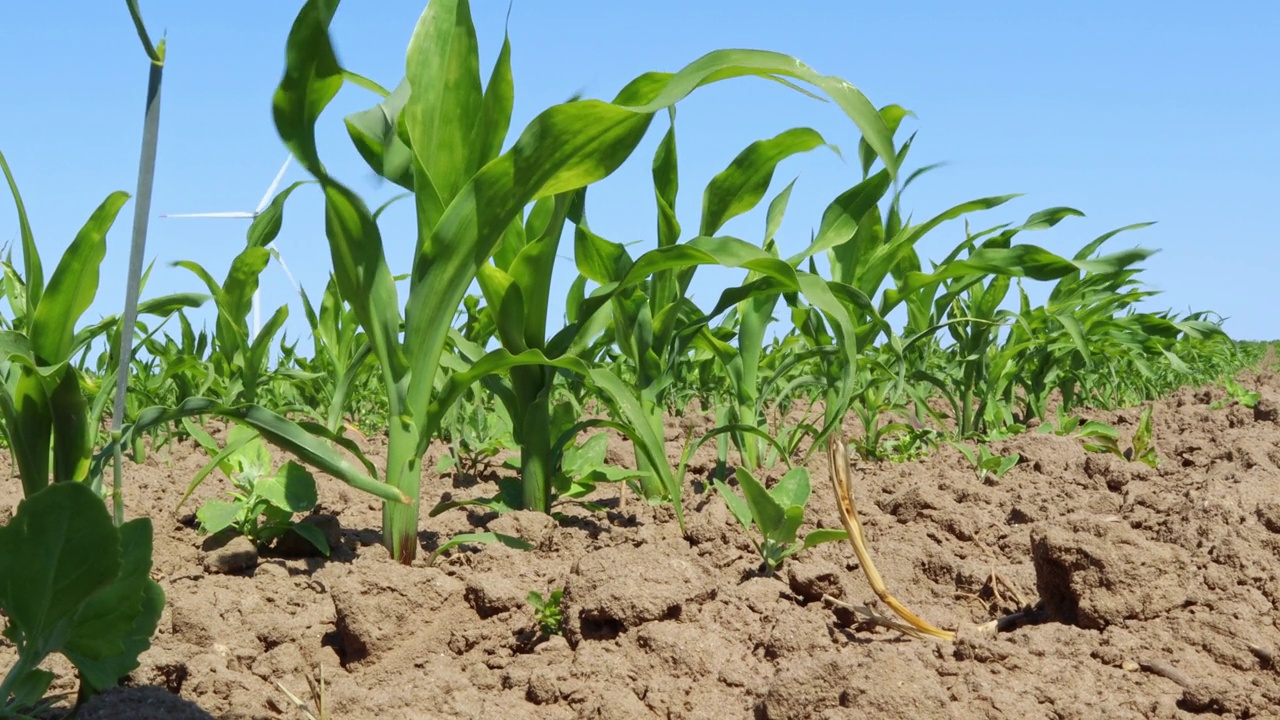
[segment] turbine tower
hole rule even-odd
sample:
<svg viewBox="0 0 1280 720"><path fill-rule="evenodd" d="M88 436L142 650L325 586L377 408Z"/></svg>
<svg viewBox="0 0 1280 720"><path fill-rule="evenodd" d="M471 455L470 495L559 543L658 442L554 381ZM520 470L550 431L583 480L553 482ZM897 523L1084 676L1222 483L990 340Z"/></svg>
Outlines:
<svg viewBox="0 0 1280 720"><path fill-rule="evenodd" d="M292 160L292 154L286 160L254 211L242 211L172 214L161 214L160 218L210 218L255 219L266 209L273 197ZM253 322L252 337L256 338L260 330L261 320L260 283L252 297ZM296 292L302 294L298 285L279 251L268 246L269 251L285 273Z"/></svg>

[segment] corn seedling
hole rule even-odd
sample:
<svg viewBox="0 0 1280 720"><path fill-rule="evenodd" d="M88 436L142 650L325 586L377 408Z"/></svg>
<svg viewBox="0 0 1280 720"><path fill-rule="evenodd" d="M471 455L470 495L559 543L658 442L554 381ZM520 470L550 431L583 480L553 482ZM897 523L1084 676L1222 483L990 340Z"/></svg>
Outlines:
<svg viewBox="0 0 1280 720"><path fill-rule="evenodd" d="M679 490L657 451L662 444L616 377L570 356L543 354L539 323L513 330L525 317L516 299L539 306L550 273L533 272L544 266L555 239L541 229L556 226L575 192L611 174L637 147L655 113L669 108L700 85L742 75L803 81L825 91L857 124L876 154L893 162L892 141L874 107L847 82L819 75L791 57L760 51L717 51L675 74L649 73L638 77L611 102L587 100L564 103L540 113L506 153L501 153L510 120L512 91L509 43L504 45L487 88L480 83L477 41L467 1L432 0L424 11L408 48L405 80L374 109L347 118L348 129L362 155L376 172L412 191L419 220L408 300L402 311L375 217L361 199L325 169L317 150L315 126L320 114L346 82L356 76L339 65L328 32L337 2L313 0L300 10L286 45L286 69L274 99L275 126L285 144L323 189L334 275L342 298L351 306L374 351L388 404L388 458L381 474L349 443L341 446L360 460L360 468L335 451L333 433L293 422L260 406L196 398L174 408L143 412L134 428L200 413L218 413L254 426L264 437L311 464L384 499L383 540L394 559L409 564L416 554L421 459L453 400L478 379L521 366L555 366L583 375L631 418L627 431L646 436L645 451L661 469L664 488L680 513ZM451 387L437 392L437 382L452 320L466 293L530 204L548 221L525 247L529 271L512 274L497 312L499 331L513 347L487 353L468 370L450 376ZM549 475L549 445L528 435L520 439L537 448L526 470L527 496L545 507ZM652 274L650 268L633 268L616 287L621 290ZM537 404L529 418L545 419L543 394L531 397L521 389L519 396ZM487 271L488 297L506 281ZM548 432L551 423L542 422L528 432ZM716 254L702 250L710 262Z"/></svg>
<svg viewBox="0 0 1280 720"><path fill-rule="evenodd" d="M1226 379L1223 383L1223 389L1227 393L1227 397L1209 404L1211 409L1220 409L1234 402L1246 408L1253 409L1261 398L1260 394L1247 388L1231 379Z"/></svg>
<svg viewBox="0 0 1280 720"><path fill-rule="evenodd" d="M427 561L428 566L434 565L437 559L447 551L454 548L469 544L483 544L496 543L520 550L532 550L533 546L523 539L513 536L492 532L481 532L479 533L466 533L455 535L432 552Z"/></svg>
<svg viewBox="0 0 1280 720"><path fill-rule="evenodd" d="M963 455L975 471L979 482L985 481L987 477L1001 478L1021 460L1020 454L1014 453L1006 456L994 453L984 444L977 445L976 450L960 442L952 441L952 445Z"/></svg>
<svg viewBox="0 0 1280 720"><path fill-rule="evenodd" d="M1091 452L1110 453L1129 461L1139 461L1153 468L1157 467L1159 460L1153 442L1153 429L1151 423L1151 418L1154 407L1149 405L1142 411L1129 448L1121 449L1118 432L1102 432L1086 439L1084 448Z"/></svg>

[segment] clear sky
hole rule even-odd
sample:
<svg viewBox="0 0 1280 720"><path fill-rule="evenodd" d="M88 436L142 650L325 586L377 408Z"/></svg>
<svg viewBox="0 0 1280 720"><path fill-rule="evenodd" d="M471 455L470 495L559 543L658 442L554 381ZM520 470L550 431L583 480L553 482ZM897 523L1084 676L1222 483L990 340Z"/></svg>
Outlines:
<svg viewBox="0 0 1280 720"><path fill-rule="evenodd" d="M1280 338L1275 291L1280 282L1280 239L1270 218L1280 182L1280 4L1259 0L1215 3L1167 2L844 2L515 0L510 19L516 98L510 143L535 113L576 93L607 99L633 77L648 70L674 71L713 48L748 47L791 53L823 73L844 77L877 104L898 103L916 113L908 128L920 131L908 166L947 162L912 186L903 202L918 221L965 200L1011 192L1026 196L973 218L975 228L1020 220L1042 208L1067 204L1087 215L1021 238L1068 256L1108 229L1143 221L1159 221L1151 228L1121 235L1103 247L1113 251L1136 245L1162 250L1144 263L1146 283L1162 292L1145 309L1214 310L1229 318L1226 329L1238 339ZM148 257L158 262L144 296L204 287L172 261L195 260L220 279L242 244L247 221L158 219L160 213L253 210L287 155L271 123L270 98L283 70L283 43L300 2L248 0L215 3L140 1L152 34L168 33L160 144ZM134 191L148 65L122 0L5 3L0 20L0 145L18 179L48 271L97 204L112 190ZM750 142L796 126L812 126L845 153L815 152L783 163L768 197L799 176L780 239L784 256L807 241L829 200L858 181L855 128L837 109L759 80L739 79L700 90L677 108L681 193L678 210L687 237L696 228L704 184ZM423 0L346 1L334 22L341 63L392 88L403 75L404 52ZM666 121L661 116L628 164L588 195L592 229L615 241L654 245L655 212L649 166ZM276 247L314 298L321 292L330 270L318 190L312 185L294 194ZM345 88L321 120L321 154L330 169L376 204L399 189L377 181L350 146L340 119L376 101L362 89ZM133 203L111 232L100 295L85 320L118 310L122 303ZM411 206L406 202L384 216L383 231L393 272L408 272L414 233ZM502 41L507 0L473 0L485 78ZM273 266L263 275L265 312L289 302L291 338L306 332L300 304L280 270ZM706 308L740 273L699 271L694 297ZM964 234L954 222L933 232L921 254L939 260ZM763 229L762 211L733 221L724 231L758 243ZM0 242L19 243L12 201L0 199ZM567 259L556 275L566 289L573 267ZM285 183L307 177L294 165Z"/></svg>

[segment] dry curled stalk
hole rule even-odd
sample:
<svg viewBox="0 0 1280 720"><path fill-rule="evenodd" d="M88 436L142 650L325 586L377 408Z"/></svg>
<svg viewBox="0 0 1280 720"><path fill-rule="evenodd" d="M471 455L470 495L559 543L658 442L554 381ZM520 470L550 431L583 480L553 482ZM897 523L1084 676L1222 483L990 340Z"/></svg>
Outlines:
<svg viewBox="0 0 1280 720"><path fill-rule="evenodd" d="M316 713L312 713L307 707L306 703L291 692L280 682L276 681L277 686L289 699L306 720L329 720L329 714L327 704L323 664L317 668L317 677L307 676L305 678L308 684L313 704L316 709Z"/></svg>
<svg viewBox="0 0 1280 720"><path fill-rule="evenodd" d="M834 486L841 519L855 553L873 591L906 625L890 622L881 617L873 618L877 624L884 625L917 637L932 636L953 642L956 633L936 627L914 614L889 593L870 556L852 497L852 484L849 471L850 466L844 443L835 433L829 438L828 451L831 478Z"/></svg>

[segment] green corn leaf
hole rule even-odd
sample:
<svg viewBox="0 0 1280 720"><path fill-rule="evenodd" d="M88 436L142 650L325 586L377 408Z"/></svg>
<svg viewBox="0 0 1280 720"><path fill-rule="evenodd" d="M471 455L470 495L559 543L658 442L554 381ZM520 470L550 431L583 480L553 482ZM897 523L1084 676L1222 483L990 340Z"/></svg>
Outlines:
<svg viewBox="0 0 1280 720"><path fill-rule="evenodd" d="M54 482L74 481L79 482L87 479L93 451L93 434L90 421L88 400L83 392L79 371L73 368L67 368L60 381L49 396L49 412L53 421L52 427L54 448L53 467Z"/></svg>
<svg viewBox="0 0 1280 720"><path fill-rule="evenodd" d="M314 468L327 473L355 488L391 502L408 503L408 499L397 489L379 481L355 465L307 428L263 407L251 404L229 406L207 398L194 397L186 400L175 408L153 407L141 411L133 424L125 427L123 444L130 444L134 436L159 425L198 415L213 415L240 421L256 430L270 443L288 452ZM100 453L94 461L95 468L108 459Z"/></svg>
<svg viewBox="0 0 1280 720"><path fill-rule="evenodd" d="M478 119L470 143L470 153L466 176L471 177L485 164L499 156L509 130L514 99L514 83L511 65L511 49L509 33L504 33L504 42L484 91Z"/></svg>
<svg viewBox="0 0 1280 720"><path fill-rule="evenodd" d="M396 122L409 97L410 88L406 78L388 96L372 108L345 116L344 122L351 140L362 157L377 174L409 190L413 190L413 152L397 135Z"/></svg>
<svg viewBox="0 0 1280 720"><path fill-rule="evenodd" d="M15 281L14 284L25 284L24 301L14 308L14 314L28 319L33 317L44 291L44 280L43 269L38 250L22 198L11 170L3 154L0 152L0 169L4 173L15 205L21 241L24 266L22 280L16 279L6 263L6 278ZM10 289L10 300L15 299Z"/></svg>
<svg viewBox="0 0 1280 720"><path fill-rule="evenodd" d="M310 184L310 181L299 181L292 184L274 197L263 211L254 218L247 232L247 246L254 248L265 248L277 238L282 227L284 206L289 196L297 189L303 185Z"/></svg>
<svg viewBox="0 0 1280 720"><path fill-rule="evenodd" d="M658 212L658 247L666 247L678 243L681 230L676 213L676 203L679 185L678 160L675 129L675 106L668 108L670 125L655 153L651 169ZM665 302L668 296L659 290L656 295Z"/></svg>
<svg viewBox="0 0 1280 720"><path fill-rule="evenodd" d="M483 532L479 533L466 533L457 535L441 545L432 553L427 562L428 566L432 565L439 556L450 549L464 544L485 543L500 543L509 547L526 551L534 549L532 544L520 538L504 534L491 532Z"/></svg>
<svg viewBox="0 0 1280 720"><path fill-rule="evenodd" d="M471 176L468 172L472 136L479 124L483 96L480 77L478 47L469 5L465 0L431 0L422 14L409 44L406 61L406 77L412 91L404 108L405 126L419 169L428 176L446 207Z"/></svg>
<svg viewBox="0 0 1280 720"><path fill-rule="evenodd" d="M756 141L743 150L727 168L711 179L704 192L702 217L699 234L703 236L714 236L727 221L755 207L764 196L778 164L789 157L827 145L824 139L817 131L807 128L793 128L767 140Z"/></svg>
<svg viewBox="0 0 1280 720"><path fill-rule="evenodd" d="M587 278L599 284L604 284L621 281L634 263L624 245L606 240L592 232L580 224L575 230L575 262L580 273Z"/></svg>
<svg viewBox="0 0 1280 720"><path fill-rule="evenodd" d="M49 284L35 309L29 332L35 356L49 364L64 362L71 356L76 323L95 298L99 282L99 268L106 251L106 235L124 204L131 197L126 193L118 191L108 196L94 212L67 249L50 279Z"/></svg>
<svg viewBox="0 0 1280 720"><path fill-rule="evenodd" d="M407 373L407 362L399 343L401 323L396 287L385 259L380 231L364 203L355 194L328 175L318 156L314 129L317 118L343 85L343 75L327 33L337 4L335 0L310 0L298 14L286 45L286 70L273 99L273 113L278 133L302 166L316 176L324 188L326 204L326 228L335 275L342 297L348 300L369 337L389 385L397 383ZM419 188L419 197L427 190Z"/></svg>
<svg viewBox="0 0 1280 720"><path fill-rule="evenodd" d="M777 194L768 207L766 218L766 226L764 236L764 244L773 241L784 217L789 200L796 181L794 178L784 189ZM788 264L795 266L799 263L788 260Z"/></svg>
<svg viewBox="0 0 1280 720"><path fill-rule="evenodd" d="M896 104L891 104L880 109L879 113L891 137L896 133L905 117L914 114ZM864 137L859 143L859 156L863 177L866 178L877 157L877 153ZM914 173L903 185L904 189L914 177ZM902 157L900 155L896 160L901 161Z"/></svg>
<svg viewBox="0 0 1280 720"><path fill-rule="evenodd" d="M226 317L238 324L244 324L244 320L251 312L253 295L258 289L260 276L270 260L270 252L262 247L248 247L233 259L222 288L219 308Z"/></svg>

